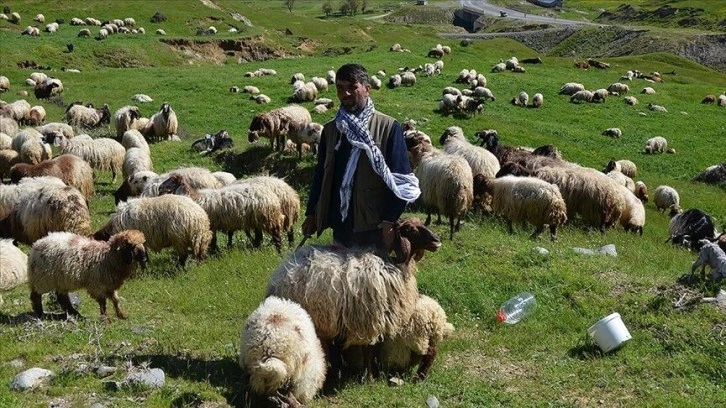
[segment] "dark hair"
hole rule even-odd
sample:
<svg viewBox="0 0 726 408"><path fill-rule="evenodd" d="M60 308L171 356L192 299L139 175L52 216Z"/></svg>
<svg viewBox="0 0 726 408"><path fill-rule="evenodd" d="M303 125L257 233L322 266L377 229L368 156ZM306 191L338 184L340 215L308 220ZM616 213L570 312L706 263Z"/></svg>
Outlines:
<svg viewBox="0 0 726 408"><path fill-rule="evenodd" d="M369 79L367 70L361 65L353 63L349 63L344 65L340 67L336 73L336 79L358 83L365 85L369 84Z"/></svg>

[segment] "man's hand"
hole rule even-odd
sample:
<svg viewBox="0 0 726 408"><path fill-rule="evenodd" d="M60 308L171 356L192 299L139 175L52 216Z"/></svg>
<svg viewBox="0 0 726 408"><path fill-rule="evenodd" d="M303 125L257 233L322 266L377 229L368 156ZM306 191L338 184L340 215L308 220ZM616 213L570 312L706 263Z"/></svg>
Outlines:
<svg viewBox="0 0 726 408"><path fill-rule="evenodd" d="M307 237L311 236L316 232L317 228L317 223L315 215L311 215L306 217L305 221L303 222L302 229L303 236Z"/></svg>
<svg viewBox="0 0 726 408"><path fill-rule="evenodd" d="M384 221L380 224L381 226L382 242L383 242L384 248L387 252L391 251L394 241L395 237L394 232L394 223L388 221Z"/></svg>

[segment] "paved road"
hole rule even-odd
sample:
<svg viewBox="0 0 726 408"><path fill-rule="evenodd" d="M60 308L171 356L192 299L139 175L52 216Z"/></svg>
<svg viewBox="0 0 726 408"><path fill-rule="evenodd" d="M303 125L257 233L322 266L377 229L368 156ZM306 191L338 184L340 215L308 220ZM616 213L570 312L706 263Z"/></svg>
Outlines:
<svg viewBox="0 0 726 408"><path fill-rule="evenodd" d="M459 0L462 8L474 10L482 14L496 17L500 17L500 12L503 11L509 15L506 18L510 19L525 20L532 23L570 25L602 25L596 23L572 20L566 20L558 18L538 15L527 14L514 10L490 4L484 0Z"/></svg>

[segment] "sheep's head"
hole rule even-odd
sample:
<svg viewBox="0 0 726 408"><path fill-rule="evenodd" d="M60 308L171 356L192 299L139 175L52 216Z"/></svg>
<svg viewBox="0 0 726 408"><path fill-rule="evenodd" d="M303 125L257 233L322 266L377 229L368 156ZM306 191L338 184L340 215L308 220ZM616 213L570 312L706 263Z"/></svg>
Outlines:
<svg viewBox="0 0 726 408"><path fill-rule="evenodd" d="M111 115L109 106L105 103L101 108L97 110L97 111L99 115L99 124L110 124L110 121Z"/></svg>
<svg viewBox="0 0 726 408"><path fill-rule="evenodd" d="M269 128L269 124L270 120L267 114L258 114L252 121L249 128L248 135L248 140L251 144L255 142L260 138L260 133L265 134Z"/></svg>
<svg viewBox="0 0 726 408"><path fill-rule="evenodd" d="M635 194L637 198L641 200L641 202L646 203L647 203L649 198L648 195L648 191L646 185L642 183L636 183L636 190Z"/></svg>
<svg viewBox="0 0 726 408"><path fill-rule="evenodd" d="M504 164L496 174L495 177L498 178L509 175L512 175L518 177L526 177L531 175L530 171L520 163L514 162L508 162Z"/></svg>
<svg viewBox="0 0 726 408"><path fill-rule="evenodd" d="M605 168L603 169L603 173L607 173L606 174L616 169L617 165L617 162L614 160L610 160L607 164Z"/></svg>
<svg viewBox="0 0 726 408"><path fill-rule="evenodd" d="M171 174L166 180L159 185L159 195L168 194L174 194L185 195L189 190L188 185L182 176L178 174Z"/></svg>
<svg viewBox="0 0 726 408"><path fill-rule="evenodd" d="M160 112L165 116L163 117L168 117L168 116L172 110L172 109L169 103L168 102L164 102L161 106L160 108Z"/></svg>
<svg viewBox="0 0 726 408"><path fill-rule="evenodd" d="M443 132L439 140L440 145L444 145L449 138L453 138L464 139L463 130L458 126L450 126Z"/></svg>
<svg viewBox="0 0 726 408"><path fill-rule="evenodd" d="M134 107L128 111L131 121L137 120L141 118L141 114L138 108Z"/></svg>
<svg viewBox="0 0 726 408"><path fill-rule="evenodd" d="M561 159L561 154L559 150L556 146L549 144L535 148L532 153L535 155L549 157L555 159Z"/></svg>
<svg viewBox="0 0 726 408"><path fill-rule="evenodd" d="M148 260L148 255L145 246L145 236L141 231L135 230L126 230L113 235L109 240L109 245L113 251L120 252L124 264L130 265L134 262L139 262L144 268Z"/></svg>
<svg viewBox="0 0 726 408"><path fill-rule="evenodd" d="M683 211L681 207L677 204L673 204L669 206L669 215L670 217L674 217L675 215L683 213Z"/></svg>
<svg viewBox="0 0 726 408"><path fill-rule="evenodd" d="M497 148L499 141L498 133L494 130L489 129L484 131L477 132L475 135L480 141L480 145L485 145L487 150L491 151Z"/></svg>
<svg viewBox="0 0 726 408"><path fill-rule="evenodd" d="M396 256L392 259L394 263L403 264L409 263L411 259L418 262L423 256L425 251L436 252L441 246L440 238L417 218L409 218L397 221L394 227L394 233L395 237L394 244L394 251Z"/></svg>

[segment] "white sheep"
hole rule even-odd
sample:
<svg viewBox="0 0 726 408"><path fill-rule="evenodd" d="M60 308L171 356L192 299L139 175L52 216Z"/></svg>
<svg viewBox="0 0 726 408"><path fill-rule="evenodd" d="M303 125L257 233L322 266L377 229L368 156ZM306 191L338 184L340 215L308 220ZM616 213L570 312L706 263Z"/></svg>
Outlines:
<svg viewBox="0 0 726 408"><path fill-rule="evenodd" d="M328 108L324 105L316 105L312 108L311 112L317 114L323 114L327 112L328 110Z"/></svg>
<svg viewBox="0 0 726 408"><path fill-rule="evenodd" d="M329 84L335 84L336 80L336 73L335 71L331 69L332 70L328 70L326 74L326 79Z"/></svg>
<svg viewBox="0 0 726 408"><path fill-rule="evenodd" d="M23 121L28 117L31 106L26 100L21 99L4 105L0 107L0 117L5 116L14 120L19 123L19 122ZM2 131L5 133L10 135L14 135L14 133L10 133L6 131Z"/></svg>
<svg viewBox="0 0 726 408"><path fill-rule="evenodd" d="M37 105L36 106L32 106L28 114L28 118L26 120L26 124L33 126L37 126L41 125L44 120L46 116L46 112L43 106Z"/></svg>
<svg viewBox="0 0 726 408"><path fill-rule="evenodd" d="M31 139L22 144L20 151L20 159L22 163L37 164L45 160L50 160L52 157L52 151L50 145L39 140Z"/></svg>
<svg viewBox="0 0 726 408"><path fill-rule="evenodd" d="M494 65L491 70L492 73L496 73L506 71L506 64L503 62L501 62Z"/></svg>
<svg viewBox="0 0 726 408"><path fill-rule="evenodd" d="M571 96L575 94L580 91L584 91L585 89L584 85L583 85L579 83L570 82L565 84L560 88L559 93L561 95L569 95Z"/></svg>
<svg viewBox="0 0 726 408"><path fill-rule="evenodd" d="M11 148L16 151L20 153L21 146L28 141L34 140L32 141L43 142L44 140L42 134L33 128L25 128L16 134L13 138L11 144Z"/></svg>
<svg viewBox="0 0 726 408"><path fill-rule="evenodd" d="M19 127L18 122L14 119L10 117L2 116L0 113L0 133L4 133L4 134L12 136L16 135L19 131ZM0 108L0 112L3 110Z"/></svg>
<svg viewBox="0 0 726 408"><path fill-rule="evenodd" d="M318 91L315 85L311 82L306 83L300 80L294 82L292 86L293 87L292 100L296 102L301 102L312 101L316 99L318 94Z"/></svg>
<svg viewBox="0 0 726 408"><path fill-rule="evenodd" d="M116 181L116 176L122 174L122 170L126 151L122 144L111 138L84 139L79 136L72 139L68 139L63 136L56 136L55 143L62 154L73 154L87 161L94 170L112 171L112 183Z"/></svg>
<svg viewBox="0 0 726 408"><path fill-rule="evenodd" d="M629 177L624 174L620 171L616 170L612 170L605 174L617 183L617 184L625 187L634 194L636 190L634 181Z"/></svg>
<svg viewBox="0 0 726 408"><path fill-rule="evenodd" d="M654 192L654 202L657 208L661 213L668 209L670 210L674 209L676 210L680 209L680 198L678 192L672 187L665 185L661 185L656 188Z"/></svg>
<svg viewBox="0 0 726 408"><path fill-rule="evenodd" d="M133 129L138 130L142 130L138 125L138 119L142 118L139 108L135 106L124 106L116 111L113 117L114 125L116 129L116 134L118 138L122 137L126 131Z"/></svg>
<svg viewBox="0 0 726 408"><path fill-rule="evenodd" d="M629 92L629 86L626 84L624 84L617 82L608 86L607 91L611 94L623 95Z"/></svg>
<svg viewBox="0 0 726 408"><path fill-rule="evenodd" d="M121 141L122 146L127 150L134 147L139 148L146 152L150 156L150 148L147 141L139 131L135 129L131 129L123 133Z"/></svg>
<svg viewBox="0 0 726 408"><path fill-rule="evenodd" d="M662 153L666 151L667 147L667 140L663 137L657 136L647 140L644 149L645 153L649 154Z"/></svg>
<svg viewBox="0 0 726 408"><path fill-rule="evenodd" d="M571 96L570 101L570 102L574 103L587 102L592 102L594 97L594 96L593 92L586 90L581 90L583 91L578 91Z"/></svg>
<svg viewBox="0 0 726 408"><path fill-rule="evenodd" d="M394 338L384 339L381 345L381 362L385 370L392 371L407 372L415 364L419 365L417 372L418 379L425 379L432 365L437 352L437 346L444 338L450 336L454 331L454 326L448 322L443 308L433 299L424 295L419 295L415 308L410 320Z"/></svg>
<svg viewBox="0 0 726 408"><path fill-rule="evenodd" d="M328 83L326 79L321 77L314 77L310 80L315 86L317 88L318 92L327 92L328 90Z"/></svg>
<svg viewBox="0 0 726 408"><path fill-rule="evenodd" d="M622 135L622 130L618 128L606 128L602 133L602 135L608 136L614 138L620 138Z"/></svg>
<svg viewBox="0 0 726 408"><path fill-rule="evenodd" d="M0 150L6 150L4 149L12 150L12 139L14 139L5 133L1 132L0 133Z"/></svg>
<svg viewBox="0 0 726 408"><path fill-rule="evenodd" d="M245 93L249 93L253 95L259 94L260 92L259 88L255 86L249 85L242 87L242 92Z"/></svg>
<svg viewBox="0 0 726 408"><path fill-rule="evenodd" d="M143 233L133 230L121 232L111 237L108 243L96 241L86 237L67 232L57 232L37 241L31 249L28 259L28 281L30 288L30 296L34 312L38 318L43 317L42 294L54 291L60 304L68 315L81 316L71 303L67 293L80 289L86 289L91 297L99 303L101 316L108 318L106 311L106 299L111 298L118 319L127 319L119 304L118 290L139 264L145 265L148 259L144 244L145 240Z"/></svg>
<svg viewBox="0 0 726 408"><path fill-rule="evenodd" d="M701 278L705 280L705 269L708 265L711 269L710 280L714 282L726 278L726 254L723 249L720 248L717 243L713 243L706 239L699 242L702 246L699 252L699 257L692 263L691 274L692 277L700 266L701 268Z"/></svg>
<svg viewBox="0 0 726 408"><path fill-rule="evenodd" d="M169 103L165 102L161 106L159 111L152 115L148 123L141 132L145 137L151 140L173 140L179 136L177 136L178 128L178 120L175 112Z"/></svg>
<svg viewBox="0 0 726 408"><path fill-rule="evenodd" d="M378 76L373 75L370 79L371 88L377 90L382 88L382 80L377 77Z"/></svg>
<svg viewBox="0 0 726 408"><path fill-rule="evenodd" d="M173 247L178 256L178 265L184 267L190 251L197 260L201 260L206 256L209 245L212 239L209 218L205 211L189 197L174 195L164 195L157 197L142 197L119 203L116 210L107 224L94 234L94 238L107 240L115 233L128 229L137 229L143 233L146 238L147 247L153 251L158 251L164 248Z"/></svg>
<svg viewBox="0 0 726 408"><path fill-rule="evenodd" d="M629 160L610 160L603 171L605 173L607 173L614 170L618 171L631 178L636 177L637 173L637 167L635 163Z"/></svg>
<svg viewBox="0 0 726 408"><path fill-rule="evenodd" d="M69 186L77 188L87 200L94 194L93 171L89 164L83 159L71 154L62 154L51 160L43 161L35 165L27 164L23 163L14 165L10 170L10 178L13 183L19 182L25 178L40 177L47 176L56 177Z"/></svg>
<svg viewBox="0 0 726 408"><path fill-rule="evenodd" d="M123 20L123 21L126 26L135 26L136 24L136 23L135 19L131 17L128 17Z"/></svg>
<svg viewBox="0 0 726 408"><path fill-rule="evenodd" d="M307 124L313 122L308 110L301 106L297 105L290 105L267 112L258 114L251 122L248 133L248 140L251 144L255 142L261 137L270 138L272 150L282 151L285 138L291 129L303 129Z"/></svg>
<svg viewBox="0 0 726 408"><path fill-rule="evenodd" d="M248 317L242 330L239 360L239 364L248 376L250 388L256 394L287 402L290 407L309 402L322 387L325 380L326 368L325 355L309 314L297 303L270 295Z"/></svg>
<svg viewBox="0 0 726 408"><path fill-rule="evenodd" d="M122 173L125 180L130 176L140 171L153 171L153 164L150 155L145 151L140 148L132 147L126 151L124 159Z"/></svg>
<svg viewBox="0 0 726 408"><path fill-rule="evenodd" d="M37 188L23 190L17 198L19 204L14 207L6 218L0 221L3 238L12 238L29 245L54 231L67 231L77 233L81 235L89 235L91 231L91 221L90 214L85 197L74 187L44 183Z"/></svg>
<svg viewBox="0 0 726 408"><path fill-rule="evenodd" d="M65 187L65 183L56 177L33 177L20 180L18 184L14 184L8 185L0 184L0 220L8 216L16 207L20 202L22 196L31 190L39 190L48 185L54 185L57 187Z"/></svg>
<svg viewBox="0 0 726 408"><path fill-rule="evenodd" d="M250 99L254 100L259 104L267 104L271 102L271 98L268 96L264 94L258 94L250 97Z"/></svg>
<svg viewBox="0 0 726 408"><path fill-rule="evenodd" d="M536 93L532 98L532 105L530 106L537 108L541 107L543 103L543 95L540 93Z"/></svg>
<svg viewBox="0 0 726 408"><path fill-rule="evenodd" d="M439 144L443 146L444 151L449 154L457 155L464 158L470 166L473 175L482 174L486 177L494 177L500 169L500 164L496 157L490 152L482 147L471 144L466 138L462 129L457 126L451 126L445 130L439 140Z"/></svg>
<svg viewBox="0 0 726 408"><path fill-rule="evenodd" d="M298 73L293 74L293 75L291 78L290 84L293 84L298 81L302 81L304 84L305 80L305 77L303 73L298 72Z"/></svg>
<svg viewBox="0 0 726 408"><path fill-rule="evenodd" d="M400 74L395 74L390 77L389 78L388 84L389 88L396 88L402 85L402 78Z"/></svg>
<svg viewBox="0 0 726 408"><path fill-rule="evenodd" d="M279 198L283 214L285 217L283 228L287 233L288 242L291 247L294 242L294 229L300 215L301 204L299 195L295 189L282 179L270 176L256 176L246 179L239 180L235 183L247 183L254 184L259 183L274 193Z"/></svg>
<svg viewBox="0 0 726 408"><path fill-rule="evenodd" d="M647 107L648 107L649 110L657 112L668 112L666 108L660 105L649 103Z"/></svg>
<svg viewBox="0 0 726 408"><path fill-rule="evenodd" d="M84 38L90 38L92 34L91 33L90 29L86 28L81 28L83 29L80 29L77 35L77 37Z"/></svg>
<svg viewBox="0 0 726 408"><path fill-rule="evenodd" d="M278 196L260 184L234 184L218 189L195 189L189 186L184 177L177 174L171 174L159 187L159 194L175 194L188 196L202 207L209 217L212 234L211 247L212 251L217 252L216 231L226 232L228 236L228 247L231 247L234 232L240 230L261 232L256 233L253 245L257 249L261 244L262 238L261 231L270 234L277 251L281 253L281 233L285 219Z"/></svg>
<svg viewBox="0 0 726 408"><path fill-rule="evenodd" d="M69 139L74 137L75 133L72 127L66 123L58 122L51 122L44 125L36 127L35 129L48 139L49 136L53 136L47 140L51 140L56 134L60 134L64 136Z"/></svg>
<svg viewBox="0 0 726 408"><path fill-rule="evenodd" d="M153 100L150 96L143 94L136 94L132 96L131 100L135 102L144 103L148 103L153 102Z"/></svg>
<svg viewBox="0 0 726 408"><path fill-rule="evenodd" d="M652 95L656 94L656 91L651 87L644 87L640 92L641 94Z"/></svg>
<svg viewBox="0 0 726 408"><path fill-rule="evenodd" d="M519 106L526 107L529 101L529 96L526 92L522 91L518 95L515 99L516 103L514 104Z"/></svg>
<svg viewBox="0 0 726 408"><path fill-rule="evenodd" d="M5 291L27 282L27 255L19 248L14 245L10 239L2 239L0 242L0 290Z"/></svg>
<svg viewBox="0 0 726 408"><path fill-rule="evenodd" d="M10 83L9 79L5 76L0 76L0 93L3 93L8 91L10 87Z"/></svg>
<svg viewBox="0 0 726 408"><path fill-rule="evenodd" d="M222 186L226 186L232 184L237 181L236 177L231 173L222 171L216 171L218 172L213 172L211 173L214 178L217 179Z"/></svg>
<svg viewBox="0 0 726 408"><path fill-rule="evenodd" d="M637 233L642 236L646 215L644 206L641 200L633 194L633 192L623 185L619 187L625 201L625 206L620 218L620 223L626 231L631 231Z"/></svg>
<svg viewBox="0 0 726 408"><path fill-rule="evenodd" d="M592 102L600 103L604 103L606 101L609 94L608 90L603 88L601 88L594 91L593 90L593 95Z"/></svg>
<svg viewBox="0 0 726 408"><path fill-rule="evenodd" d="M164 30L160 28L156 30L156 34L161 36L165 36L167 35L165 31L166 30Z"/></svg>
<svg viewBox="0 0 726 408"><path fill-rule="evenodd" d="M78 128L94 128L106 124L107 126L110 122L110 111L107 104L101 107L103 108L97 109L77 104L73 104L68 107L64 115L64 118L67 123Z"/></svg>

